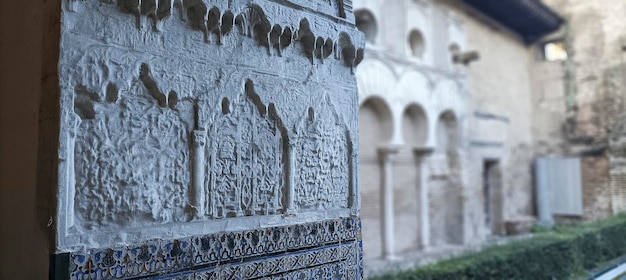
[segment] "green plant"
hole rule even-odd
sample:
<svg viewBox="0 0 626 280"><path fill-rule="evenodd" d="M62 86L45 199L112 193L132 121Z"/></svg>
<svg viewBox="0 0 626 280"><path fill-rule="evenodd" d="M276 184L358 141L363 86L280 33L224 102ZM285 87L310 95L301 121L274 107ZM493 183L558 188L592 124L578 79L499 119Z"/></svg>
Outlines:
<svg viewBox="0 0 626 280"><path fill-rule="evenodd" d="M626 254L626 215L622 214L610 218L590 223L564 227L556 227L551 230L541 230L532 238L514 242L504 245L490 247L480 252L467 254L460 257L397 273L372 278L372 280L403 279L443 280L452 279L468 280L473 279L571 279L581 275L585 275L587 271L604 265L609 261Z"/></svg>
<svg viewBox="0 0 626 280"><path fill-rule="evenodd" d="M535 225L531 228L531 232L534 233L541 233L548 232L552 230L552 228L548 227L541 226L537 225Z"/></svg>

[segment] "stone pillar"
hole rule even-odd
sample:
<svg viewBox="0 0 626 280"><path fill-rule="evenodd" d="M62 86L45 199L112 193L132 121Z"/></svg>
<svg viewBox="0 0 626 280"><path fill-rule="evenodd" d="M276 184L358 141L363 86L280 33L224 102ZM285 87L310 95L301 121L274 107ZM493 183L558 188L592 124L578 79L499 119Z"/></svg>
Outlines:
<svg viewBox="0 0 626 280"><path fill-rule="evenodd" d="M418 173L416 180L418 186L419 192L420 214L420 228L421 232L420 237L420 245L422 249L428 249L430 246L430 220L428 190L428 167L425 162L428 156L433 152L432 148L415 148L413 151L415 156Z"/></svg>
<svg viewBox="0 0 626 280"><path fill-rule="evenodd" d="M547 161L549 159L542 158L538 158L535 163L536 185L537 204L538 216L538 226L550 227L554 225L554 221L552 215L552 210L550 204L551 196L550 198L551 193L549 187L548 175L549 173L549 165Z"/></svg>
<svg viewBox="0 0 626 280"><path fill-rule="evenodd" d="M294 204L295 194L295 177L291 174L287 176L288 178L288 189L287 198L286 215L291 216L297 215ZM294 145L289 145L288 154L288 163L290 172L294 172L292 171L295 170L296 158Z"/></svg>
<svg viewBox="0 0 626 280"><path fill-rule="evenodd" d="M395 258L394 239L394 210L393 185L394 187L393 178L393 158L399 149L396 147L383 147L378 149L381 171L381 203L382 231L383 257L387 259L391 259Z"/></svg>
<svg viewBox="0 0 626 280"><path fill-rule="evenodd" d="M192 162L193 168L193 196L192 206L195 207L197 217L202 218L206 212L204 184L205 180L205 165L204 161L206 140L206 131L199 130L195 130L192 132L193 150L193 158Z"/></svg>

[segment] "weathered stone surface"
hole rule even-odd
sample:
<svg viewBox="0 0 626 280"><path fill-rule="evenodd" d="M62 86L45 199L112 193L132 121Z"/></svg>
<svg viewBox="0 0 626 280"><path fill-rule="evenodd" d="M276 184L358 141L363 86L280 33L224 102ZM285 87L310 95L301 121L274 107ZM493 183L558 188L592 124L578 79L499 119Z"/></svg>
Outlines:
<svg viewBox="0 0 626 280"><path fill-rule="evenodd" d="M363 57L363 37L354 27L350 1L276 1L121 0L117 1L63 1L59 67L61 122L59 154L59 195L56 251L61 252L142 244L153 239L157 243L124 252L139 259L162 251L164 240L179 240L171 246L193 247L188 236L294 225L357 216L359 203L356 175L357 94L354 68ZM110 263L123 255L109 251L91 255L91 262ZM360 250L356 245L349 248L352 268L355 277L360 274L356 260ZM162 271L159 267L147 266L138 270L139 276ZM324 237L326 233L310 231L307 238ZM356 236L339 238L337 242L352 240L357 243ZM283 250L298 249L287 243ZM234 255L223 260L229 262L238 258ZM237 238L234 242L248 242Z"/></svg>

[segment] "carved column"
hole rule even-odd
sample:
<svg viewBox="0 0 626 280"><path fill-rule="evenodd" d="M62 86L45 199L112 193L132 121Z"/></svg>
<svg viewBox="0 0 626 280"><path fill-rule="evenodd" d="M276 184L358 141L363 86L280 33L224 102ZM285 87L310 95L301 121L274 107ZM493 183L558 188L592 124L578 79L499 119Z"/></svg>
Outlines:
<svg viewBox="0 0 626 280"><path fill-rule="evenodd" d="M67 196L73 198L76 194L75 162L74 156L75 150L75 143L77 134L76 131L80 123L79 118L73 113L67 113L68 121L68 126L70 127L66 141L68 146L66 153L66 161L67 167L65 176L66 176L68 181ZM75 217L74 213L75 209L75 204L74 199L68 199L66 207L66 221L65 225L66 229L71 228L74 224Z"/></svg>
<svg viewBox="0 0 626 280"><path fill-rule="evenodd" d="M206 199L204 190L205 172L204 156L207 136L206 131L200 130L194 130L192 133L192 141L193 147L192 154L193 158L192 162L193 182L193 189L191 202L196 209L196 216L199 218L204 217L206 208L205 203Z"/></svg>
<svg viewBox="0 0 626 280"><path fill-rule="evenodd" d="M395 256L394 224L393 193L393 159L399 149L396 147L380 147L378 151L381 170L381 202L382 230L383 257L387 259L393 259Z"/></svg>
<svg viewBox="0 0 626 280"><path fill-rule="evenodd" d="M293 144L290 144L288 148L288 166L287 179L288 185L287 202L285 214L288 215L296 215L295 204L295 175L296 161L295 148Z"/></svg>
<svg viewBox="0 0 626 280"><path fill-rule="evenodd" d="M415 148L413 151L416 159L417 175L416 181L419 192L420 214L420 245L422 249L426 249L430 247L430 220L428 190L428 167L426 163L427 157L433 152L432 148Z"/></svg>

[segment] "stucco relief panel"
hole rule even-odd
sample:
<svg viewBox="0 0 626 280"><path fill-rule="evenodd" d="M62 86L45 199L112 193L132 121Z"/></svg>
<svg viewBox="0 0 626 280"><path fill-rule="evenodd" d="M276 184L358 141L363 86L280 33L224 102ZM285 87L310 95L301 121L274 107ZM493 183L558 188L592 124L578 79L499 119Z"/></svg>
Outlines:
<svg viewBox="0 0 626 280"><path fill-rule="evenodd" d="M346 128L341 122L332 104L325 100L317 108L310 107L297 130L296 148L295 152L297 156L295 182L295 208L300 211L309 211L323 209L337 209L349 207L350 186L351 162L351 145Z"/></svg>
<svg viewBox="0 0 626 280"><path fill-rule="evenodd" d="M147 64L141 64L137 77L131 79L131 86L122 90L110 81L103 92L96 92L80 84L75 86L73 98L74 110L69 114L74 123L68 148L73 150L70 212L79 227L89 229L113 226L136 226L175 222L255 216L281 215L293 210L300 212L351 208L352 191L352 145L347 127L328 98L302 112L293 132L289 133L274 103L263 104L251 80L247 80L241 93L231 98L223 97L208 105L207 97L180 96L172 90L167 94L162 90Z"/></svg>
<svg viewBox="0 0 626 280"><path fill-rule="evenodd" d="M314 13L287 13L288 9L275 4L261 1L248 5L225 4L217 1L159 1L158 7L150 6L151 1L78 1L76 11L64 11L63 31L59 70L61 93L61 120L59 177L58 250L72 250L79 247L111 246L133 240L145 240L165 236L173 238L201 233L245 229L258 225L271 226L318 219L323 210L326 217L344 217L353 213L358 194L353 188L354 172L351 131L356 131L356 124L349 119L357 113L348 109L356 99L352 81L345 82L352 66L360 60L353 38L360 39L360 34L339 30ZM133 12L142 24L147 20L165 24L155 29L132 29ZM352 94L325 95L318 89L326 84ZM181 25L171 9L185 12L185 23ZM265 48L273 56L255 56ZM238 63L246 57L256 57L249 63ZM256 64L267 64L267 68L259 70ZM87 24L88 18L96 21L95 26ZM194 18L194 12L202 13L201 18ZM135 8L123 5L139 3ZM275 73L280 67L281 75Z"/></svg>
<svg viewBox="0 0 626 280"><path fill-rule="evenodd" d="M283 210L286 192L284 188L285 179L284 150L282 136L278 120L269 118L270 113L263 104L255 103L252 99L255 94L250 88L246 88L248 96L240 95L231 101L227 98L222 99L222 110L218 114L210 130L210 148L207 153L208 158L210 175L207 179L208 191L208 217L215 218L280 214ZM252 87L250 80L245 87Z"/></svg>
<svg viewBox="0 0 626 280"><path fill-rule="evenodd" d="M148 72L140 74L141 79L135 79L129 91L119 91L113 82L108 85L105 92L95 92L82 85L76 85L74 92L74 109L76 124L73 147L74 157L75 190L74 205L76 214L75 218L88 228L98 227L104 224L124 225L151 222L165 223L184 220L185 205L188 205L187 193L190 177L189 170L190 158L188 144L189 125L180 113L191 109L191 104L185 101L179 103L175 92L170 92L169 98L159 92L150 92L148 88L155 90ZM146 66L142 70L149 71Z"/></svg>

